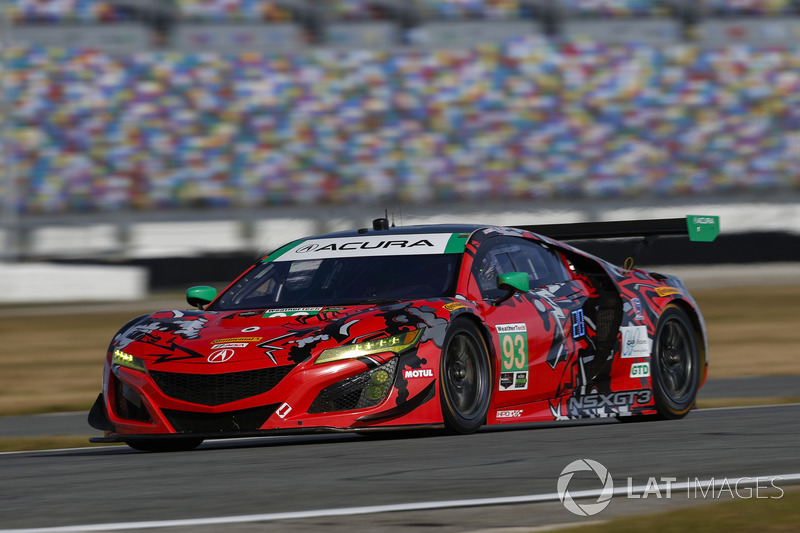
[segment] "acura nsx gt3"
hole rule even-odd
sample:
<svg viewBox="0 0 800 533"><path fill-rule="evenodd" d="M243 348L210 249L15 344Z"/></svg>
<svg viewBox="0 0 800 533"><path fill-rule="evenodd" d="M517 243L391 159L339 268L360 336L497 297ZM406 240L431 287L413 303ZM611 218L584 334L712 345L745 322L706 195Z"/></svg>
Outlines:
<svg viewBox="0 0 800 533"><path fill-rule="evenodd" d="M133 319L115 334L106 354L102 391L89 415L90 425L106 433L92 442L122 442L141 450L192 449L206 439L327 431L359 431L437 427L466 435L485 425L584 418L654 416L673 419L687 415L706 376L708 353L704 322L700 310L680 280L665 274L616 266L563 242L578 238L627 237L682 233L696 240L711 240L717 234L717 217L689 217L681 219L574 225L504 227L461 225L389 227L387 219L376 219L372 228L317 236L292 242L261 259L221 292L206 286L189 288L186 301L196 308L159 311Z"/></svg>

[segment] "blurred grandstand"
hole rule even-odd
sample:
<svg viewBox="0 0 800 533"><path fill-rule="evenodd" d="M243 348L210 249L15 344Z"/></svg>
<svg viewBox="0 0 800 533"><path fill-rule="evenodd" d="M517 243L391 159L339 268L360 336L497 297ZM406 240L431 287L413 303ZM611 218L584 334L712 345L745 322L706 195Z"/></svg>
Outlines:
<svg viewBox="0 0 800 533"><path fill-rule="evenodd" d="M386 206L411 213L416 205L434 212L475 213L471 205L521 210L520 205L557 208L562 218L597 218L600 200L625 210L631 198L644 207L745 201L767 195L791 206L800 188L800 3L787 0L5 0L2 40L3 181L5 252L11 258L160 256L264 249L291 238L380 215Z"/></svg>

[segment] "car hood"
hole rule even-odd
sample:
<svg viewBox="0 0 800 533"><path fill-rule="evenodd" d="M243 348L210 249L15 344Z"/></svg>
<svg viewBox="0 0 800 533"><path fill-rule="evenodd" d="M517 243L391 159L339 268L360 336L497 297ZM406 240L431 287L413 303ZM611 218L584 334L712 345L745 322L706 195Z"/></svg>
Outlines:
<svg viewBox="0 0 800 533"><path fill-rule="evenodd" d="M451 315L469 310L471 303L453 299L439 299L396 303L384 305L207 312L183 310L162 311L143 316L122 328L112 340L110 352L119 351L143 361L148 369L171 372L216 373L243 371L270 366L298 365L310 360L323 350L341 345L380 339L419 329L423 330L420 342L432 341L441 347Z"/></svg>

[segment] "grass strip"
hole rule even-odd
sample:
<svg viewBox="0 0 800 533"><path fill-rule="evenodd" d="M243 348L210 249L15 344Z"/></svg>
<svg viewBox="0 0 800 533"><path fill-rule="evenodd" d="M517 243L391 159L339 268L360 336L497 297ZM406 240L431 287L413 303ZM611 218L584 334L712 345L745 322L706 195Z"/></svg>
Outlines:
<svg viewBox="0 0 800 533"><path fill-rule="evenodd" d="M796 533L800 522L800 490L793 488L783 487L783 494L779 497L773 493L771 498L763 498L738 499L711 503L653 514L631 516L612 519L598 524L558 529L557 533L638 533L644 531L651 533Z"/></svg>
<svg viewBox="0 0 800 533"><path fill-rule="evenodd" d="M115 443L101 444L94 444L89 442L90 436L57 436L35 437L0 438L0 452L33 451L42 450L107 446L120 445Z"/></svg>

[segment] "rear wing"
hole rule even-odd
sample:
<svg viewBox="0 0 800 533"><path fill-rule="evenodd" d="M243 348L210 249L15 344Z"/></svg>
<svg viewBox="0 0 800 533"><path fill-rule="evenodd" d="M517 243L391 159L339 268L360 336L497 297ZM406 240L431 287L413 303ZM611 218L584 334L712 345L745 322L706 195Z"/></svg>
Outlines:
<svg viewBox="0 0 800 533"><path fill-rule="evenodd" d="M683 218L577 223L513 226L521 229L559 240L585 240L640 237L647 238L669 235L687 235L692 242L713 242L719 234L720 225L718 216L705 216L689 215Z"/></svg>

